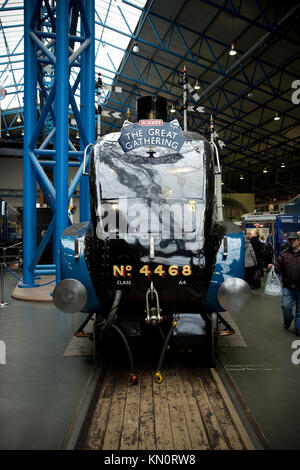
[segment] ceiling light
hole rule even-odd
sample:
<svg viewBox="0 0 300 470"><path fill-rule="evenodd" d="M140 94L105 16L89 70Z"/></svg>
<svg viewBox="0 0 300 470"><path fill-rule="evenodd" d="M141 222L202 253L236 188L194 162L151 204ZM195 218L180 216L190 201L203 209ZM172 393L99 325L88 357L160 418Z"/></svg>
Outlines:
<svg viewBox="0 0 300 470"><path fill-rule="evenodd" d="M244 177L242 173L240 176L240 180L244 180Z"/></svg>
<svg viewBox="0 0 300 470"><path fill-rule="evenodd" d="M233 42L231 45L231 48L229 52L229 55L233 56L237 54L237 50L236 52L234 44Z"/></svg>
<svg viewBox="0 0 300 470"><path fill-rule="evenodd" d="M221 181L221 185L224 185L224 183L225 182Z"/></svg>
<svg viewBox="0 0 300 470"><path fill-rule="evenodd" d="M200 88L200 86L198 80L197 80L194 87L195 90L199 90Z"/></svg>
<svg viewBox="0 0 300 470"><path fill-rule="evenodd" d="M24 136L24 130L22 129L21 135Z"/></svg>
<svg viewBox="0 0 300 470"><path fill-rule="evenodd" d="M174 107L174 105L172 105L172 107L170 111L171 113L175 113L176 111Z"/></svg>
<svg viewBox="0 0 300 470"><path fill-rule="evenodd" d="M279 117L278 113L276 113L273 119L276 120L274 121L280 120L280 115Z"/></svg>
<svg viewBox="0 0 300 470"><path fill-rule="evenodd" d="M268 171L266 167L263 169L263 173L268 173Z"/></svg>
<svg viewBox="0 0 300 470"><path fill-rule="evenodd" d="M10 136L10 134L8 130L6 133L6 137L9 138Z"/></svg>
<svg viewBox="0 0 300 470"><path fill-rule="evenodd" d="M77 131L76 138L78 141L80 138L79 133Z"/></svg>
<svg viewBox="0 0 300 470"><path fill-rule="evenodd" d="M138 43L134 43L133 48L134 49L132 49L134 53L138 53L139 52L139 48L137 44Z"/></svg>
<svg viewBox="0 0 300 470"><path fill-rule="evenodd" d="M281 168L285 168L286 167L283 161L281 164Z"/></svg>
<svg viewBox="0 0 300 470"><path fill-rule="evenodd" d="M19 124L21 122L21 118L19 114L18 115L17 120L16 120Z"/></svg>
<svg viewBox="0 0 300 470"><path fill-rule="evenodd" d="M253 93L250 89L247 95L249 97L253 97Z"/></svg>

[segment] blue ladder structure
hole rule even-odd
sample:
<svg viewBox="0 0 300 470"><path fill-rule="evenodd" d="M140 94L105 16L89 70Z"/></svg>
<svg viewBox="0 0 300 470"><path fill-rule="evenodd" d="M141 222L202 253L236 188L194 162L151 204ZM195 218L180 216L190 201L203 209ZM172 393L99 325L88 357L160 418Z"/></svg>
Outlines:
<svg viewBox="0 0 300 470"><path fill-rule="evenodd" d="M63 231L69 224L68 205L79 183L80 185L80 222L86 221L90 219L89 202L89 188L88 177L83 174L83 163L84 149L95 140L95 40L94 23L95 8L94 0L59 0L53 8L48 0L24 0L24 152L23 177L24 181L23 208L23 287L32 287L36 276L43 274L56 274L56 282L60 282L60 238ZM38 182L54 215L45 234L38 247L36 236L36 186ZM80 150L76 149L69 138L69 107L70 105L80 134ZM38 261L53 235L53 265L37 265ZM39 88L43 94L44 104L37 118L37 95ZM44 66L52 70L54 78L49 88L49 79L45 87L45 79ZM69 187L69 166L77 166L77 172ZM53 122L53 128L47 136L42 130L49 121L49 116ZM45 172L45 167L52 172L52 182ZM75 93L77 97L80 91L80 107L76 104Z"/></svg>

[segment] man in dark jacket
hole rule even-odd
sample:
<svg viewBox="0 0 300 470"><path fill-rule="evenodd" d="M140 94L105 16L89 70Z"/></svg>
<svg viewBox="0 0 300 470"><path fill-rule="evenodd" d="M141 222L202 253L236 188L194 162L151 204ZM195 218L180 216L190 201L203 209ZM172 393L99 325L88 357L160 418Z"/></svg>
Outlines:
<svg viewBox="0 0 300 470"><path fill-rule="evenodd" d="M263 248L265 248L263 244L260 240L259 238L259 234L257 231L253 231L252 233L251 231L251 236L250 241L253 248L254 249L257 261L257 267L259 275L262 277L264 276L263 267L262 260L263 262Z"/></svg>
<svg viewBox="0 0 300 470"><path fill-rule="evenodd" d="M288 237L288 242L289 244L288 249L284 250L277 259L275 263L275 272L279 274L282 271L283 293L281 303L284 320L284 328L288 330L294 318L293 313L294 302L296 304L295 325L295 334L300 337L300 241L297 233L291 232ZM268 267L272 267L271 263Z"/></svg>

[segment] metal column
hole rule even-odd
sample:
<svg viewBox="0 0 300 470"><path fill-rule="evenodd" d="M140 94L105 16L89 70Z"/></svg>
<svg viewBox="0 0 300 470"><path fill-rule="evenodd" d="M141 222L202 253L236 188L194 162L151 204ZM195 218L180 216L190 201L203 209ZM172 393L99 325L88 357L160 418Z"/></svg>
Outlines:
<svg viewBox="0 0 300 470"><path fill-rule="evenodd" d="M24 34L25 50L25 70L24 161L24 222L23 226L24 248L24 287L34 285L34 278L42 274L56 274L56 281L60 281L60 238L63 231L70 223L68 215L68 204L81 181L80 220L89 220L89 189L87 177L83 175L83 149L95 140L95 97L94 88L95 84L94 61L94 0L58 0L54 6L49 0L24 0L25 20ZM36 185L37 181L43 190L46 200L53 213L53 218L40 244L36 247ZM81 138L81 149L77 150L69 137L69 103L72 109ZM54 264L45 266L36 264L52 236L53 238L54 254ZM39 117L37 120L37 91L39 87L43 96ZM43 71L47 67L55 77L52 83L46 82ZM77 166L77 171L69 188L69 166ZM53 128L45 136L44 128L49 119L53 124ZM75 97L81 89L81 108L79 112ZM53 181L51 181L44 170L45 167L53 169ZM79 20L80 34L77 34ZM78 78L74 81L75 70ZM70 158L77 161L70 162Z"/></svg>
<svg viewBox="0 0 300 470"><path fill-rule="evenodd" d="M81 68L81 84L82 88L81 99L81 110L82 122L86 123L85 128L86 135L88 142L95 142L95 107L88 104L95 101L95 68L94 64L95 50L95 44L93 40L89 47L84 52L81 57L82 65L85 64ZM88 176L83 176L80 183L80 223L89 220L90 216L89 185ZM82 29L86 28L89 30L84 33L89 37L94 38L95 34L94 4L94 0L83 0L86 14L87 24L82 24ZM83 139L81 139L81 150L84 150L85 145L84 144Z"/></svg>
<svg viewBox="0 0 300 470"><path fill-rule="evenodd" d="M36 249L36 172L31 161L29 153L30 149L32 149L31 140L36 122L36 118L37 74L36 47L32 42L30 38L30 23L37 5L37 1L25 0L24 5L24 88L26 91L24 95L24 145L23 168L23 280L24 284L32 284L34 280L34 273L29 268L33 254Z"/></svg>
<svg viewBox="0 0 300 470"><path fill-rule="evenodd" d="M56 70L55 74L56 80L56 132L56 225L54 239L54 245L55 253L58 254L60 249L60 238L62 233L69 223L68 218L68 110L69 100L68 96L69 90L69 68L68 64L69 52L69 39L68 35L69 31L69 9L68 1L58 1L56 11ZM60 282L60 258L58 255L56 260L57 266L57 282Z"/></svg>

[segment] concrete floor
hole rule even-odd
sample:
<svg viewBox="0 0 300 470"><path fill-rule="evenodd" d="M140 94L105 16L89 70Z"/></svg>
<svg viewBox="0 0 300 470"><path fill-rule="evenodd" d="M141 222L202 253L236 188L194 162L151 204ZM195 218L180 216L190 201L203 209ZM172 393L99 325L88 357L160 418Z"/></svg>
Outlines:
<svg viewBox="0 0 300 470"><path fill-rule="evenodd" d="M9 293L15 288L15 280L9 275L5 275L5 299L11 302L8 308L0 309L0 340L5 341L7 356L5 365L0 365L0 449L58 449L61 444L93 367L87 357L63 357L64 352L73 334L85 316L78 314L69 316L58 312L52 304L44 303L23 302L10 298ZM283 330L280 303L280 298L267 296L260 290L255 291L251 305L243 312L233 316L248 346L247 348L237 347L219 348L219 356L237 386L253 415L273 449L300 449L300 365L293 365L291 361L292 349L292 342L298 339L294 334L293 329L287 331Z"/></svg>
<svg viewBox="0 0 300 470"><path fill-rule="evenodd" d="M253 299L249 307L244 311L233 316L248 346L247 348L223 348L219 350L219 357L230 375L270 444L271 449L282 450L300 450L300 365L293 365L291 358L293 352L292 343L298 339L298 349L300 349L300 338L295 336L293 323L289 330L283 330L282 312L280 305L280 297L266 296L262 288L253 292Z"/></svg>
<svg viewBox="0 0 300 470"><path fill-rule="evenodd" d="M10 298L9 294L14 288L17 282L9 275L5 275L5 300L11 302L8 307L0 310L0 339L6 343L6 364L0 366L0 449L57 449L61 444L72 418L75 409L81 397L93 366L87 357L63 357L64 352L74 332L86 316L81 314L71 315L65 315L60 312L50 303L39 303L19 301Z"/></svg>

